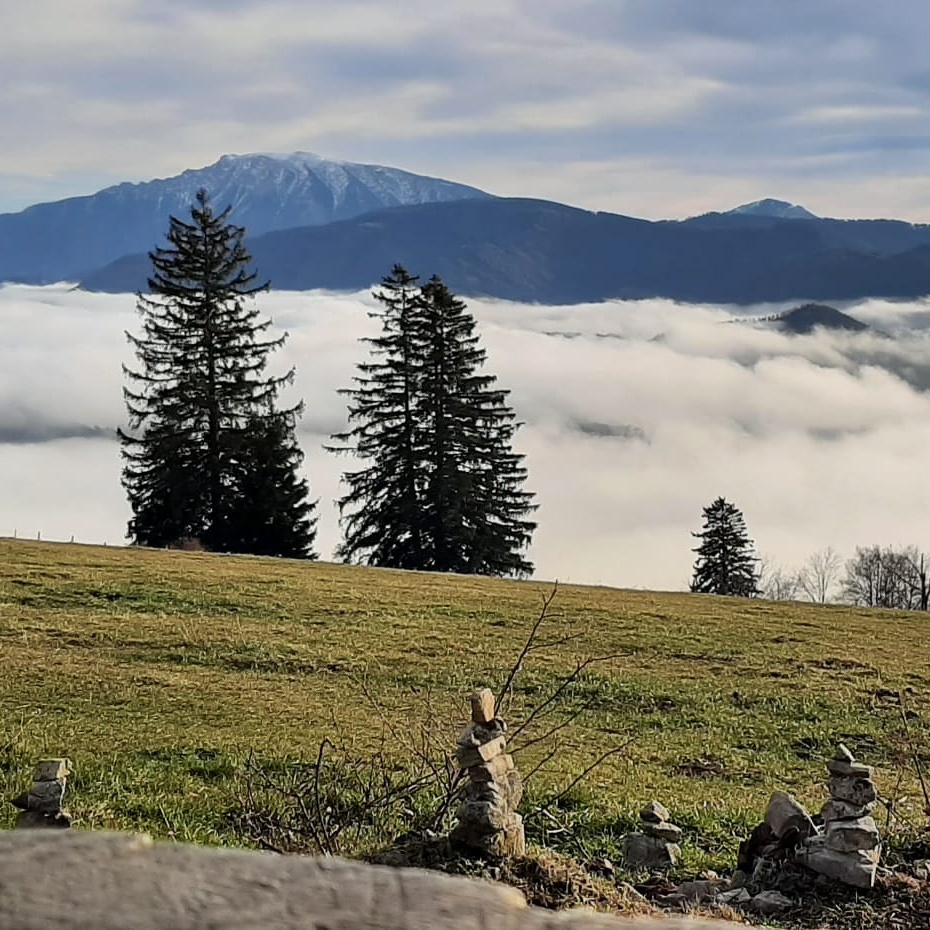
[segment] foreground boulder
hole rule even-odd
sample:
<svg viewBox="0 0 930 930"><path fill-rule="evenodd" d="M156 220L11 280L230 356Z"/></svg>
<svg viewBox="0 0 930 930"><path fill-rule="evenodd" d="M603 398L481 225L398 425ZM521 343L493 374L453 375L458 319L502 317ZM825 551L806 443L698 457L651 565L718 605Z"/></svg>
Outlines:
<svg viewBox="0 0 930 930"><path fill-rule="evenodd" d="M411 869L395 869L330 858L323 859L153 842L146 836L68 831L0 831L0 928L7 930L199 930L211 927L227 930L309 930L314 927L335 930L555 930L621 930L638 926L648 930L719 930L732 925L688 920L624 920L583 912L553 912L529 908L519 891L494 884Z"/></svg>

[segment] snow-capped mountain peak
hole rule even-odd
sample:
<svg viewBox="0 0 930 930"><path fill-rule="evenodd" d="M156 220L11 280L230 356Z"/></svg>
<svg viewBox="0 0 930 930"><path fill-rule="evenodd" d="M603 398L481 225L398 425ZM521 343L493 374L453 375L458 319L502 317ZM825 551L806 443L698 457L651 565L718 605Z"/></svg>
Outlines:
<svg viewBox="0 0 930 930"><path fill-rule="evenodd" d="M785 201L770 198L766 198L738 206L726 212L729 215L743 215L789 219L817 219L816 215L812 213L802 206Z"/></svg>
<svg viewBox="0 0 930 930"><path fill-rule="evenodd" d="M216 211L233 206L232 222L247 228L250 237L280 229L328 224L386 208L469 199L485 199L493 196L473 187L384 166L328 160L315 153L300 151L286 154L258 153L225 155L206 167L185 170L176 176L137 183L125 182L84 197L35 205L18 214L0 215L0 279L14 274L26 280L59 280L77 275L128 254L147 251L163 241L170 215L185 217L198 189L206 188Z"/></svg>

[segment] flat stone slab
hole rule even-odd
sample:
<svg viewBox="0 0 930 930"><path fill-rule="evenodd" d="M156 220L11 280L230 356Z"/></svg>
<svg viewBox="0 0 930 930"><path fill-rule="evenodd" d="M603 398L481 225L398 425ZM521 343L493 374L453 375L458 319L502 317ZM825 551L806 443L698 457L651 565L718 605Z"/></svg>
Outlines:
<svg viewBox="0 0 930 930"><path fill-rule="evenodd" d="M62 759L44 760L37 763L33 778L35 782L50 781L67 778L71 771L71 764L69 759L61 758Z"/></svg>
<svg viewBox="0 0 930 930"><path fill-rule="evenodd" d="M874 886L879 858L879 849L842 853L827 847L825 837L821 835L810 839L797 852L796 861L821 874L854 887L869 888Z"/></svg>
<svg viewBox="0 0 930 930"><path fill-rule="evenodd" d="M869 815L875 806L875 802L870 802L860 807L838 799L829 799L822 808L821 817L825 823L846 820L855 820Z"/></svg>
<svg viewBox="0 0 930 930"><path fill-rule="evenodd" d="M827 765L828 772L832 775L863 778L871 780L874 776L875 771L873 767L857 762L848 762L845 760L831 760Z"/></svg>
<svg viewBox="0 0 930 930"><path fill-rule="evenodd" d="M879 830L874 820L870 815L853 820L838 820L830 821L826 826L826 846L830 849L840 852L853 852L863 850L872 850L879 846L880 840Z"/></svg>
<svg viewBox="0 0 930 930"><path fill-rule="evenodd" d="M643 834L670 842L674 843L679 841L683 835L683 830L678 826L668 822L654 823L644 822L640 824L640 830Z"/></svg>
<svg viewBox="0 0 930 930"><path fill-rule="evenodd" d="M506 745L504 737L500 736L479 745L472 746L459 744L456 749L456 758L461 768L468 768L488 762L504 753Z"/></svg>
<svg viewBox="0 0 930 930"><path fill-rule="evenodd" d="M640 820L647 823L660 823L670 821L670 813L666 807L657 801L652 801L643 808L640 812Z"/></svg>
<svg viewBox="0 0 930 930"><path fill-rule="evenodd" d="M344 930L635 930L732 930L733 924L684 918L627 920L582 911L554 912L528 907L519 891L496 884L413 869L397 869L330 858L316 858L153 842L146 836L72 831L0 831L0 926L5 930L131 930L309 930L314 927Z"/></svg>

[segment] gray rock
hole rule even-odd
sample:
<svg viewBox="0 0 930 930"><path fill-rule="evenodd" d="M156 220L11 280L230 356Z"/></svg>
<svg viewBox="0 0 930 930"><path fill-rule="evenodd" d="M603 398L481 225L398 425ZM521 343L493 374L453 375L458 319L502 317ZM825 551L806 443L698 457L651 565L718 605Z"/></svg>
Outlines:
<svg viewBox="0 0 930 930"><path fill-rule="evenodd" d="M454 842L486 855L501 859L525 855L526 848L524 827L520 815L502 806L476 801L464 801L457 812L458 822L450 834L450 839Z"/></svg>
<svg viewBox="0 0 930 930"><path fill-rule="evenodd" d="M836 748L833 758L834 761L853 763L855 762L855 757L849 749L844 743L839 743Z"/></svg>
<svg viewBox="0 0 930 930"><path fill-rule="evenodd" d="M749 875L745 872L741 870L736 870L731 877L728 883L728 890L734 890L743 888L749 883Z"/></svg>
<svg viewBox="0 0 930 930"><path fill-rule="evenodd" d="M874 768L870 766L857 762L848 762L844 760L831 760L827 765L828 772L832 775L857 777L871 779L874 777Z"/></svg>
<svg viewBox="0 0 930 930"><path fill-rule="evenodd" d="M657 801L652 801L640 811L640 820L647 823L661 823L670 820L670 813L666 807Z"/></svg>
<svg viewBox="0 0 930 930"><path fill-rule="evenodd" d="M566 912L555 917L552 912L529 907L520 891L503 885L406 868L390 868L332 858L275 855L241 850L201 848L178 843L147 843L139 836L73 831L55 835L46 831L0 831L0 870L4 887L0 902L0 926L6 930L118 930L200 930L204 928L298 930L319 926L347 930L482 930L488 928L522 930L631 930L641 924L599 914ZM733 927L727 923L651 918L642 923L643 930L691 930Z"/></svg>
<svg viewBox="0 0 930 930"><path fill-rule="evenodd" d="M781 838L792 832L797 832L803 838L816 834L816 828L807 811L792 795L782 791L778 791L773 794L770 800L765 814L764 821L776 838Z"/></svg>
<svg viewBox="0 0 930 930"><path fill-rule="evenodd" d="M61 759L45 760L37 763L33 778L34 782L53 781L67 778L71 773L71 763L69 759Z"/></svg>
<svg viewBox="0 0 930 930"><path fill-rule="evenodd" d="M764 915L775 915L791 909L795 904L792 900L776 890L766 890L752 897L748 905L749 909Z"/></svg>
<svg viewBox="0 0 930 930"><path fill-rule="evenodd" d="M42 813L53 814L60 811L65 789L65 783L62 779L53 781L40 781L35 783L28 793L27 798L27 809Z"/></svg>
<svg viewBox="0 0 930 930"><path fill-rule="evenodd" d="M14 829L44 829L48 828L59 829L66 829L71 827L70 817L62 812L47 814L32 810L27 810L19 813L14 824Z"/></svg>
<svg viewBox="0 0 930 930"><path fill-rule="evenodd" d="M467 799L458 807L457 816L461 830L457 827L456 838L467 844L465 837L478 833L483 834L505 829L513 816L506 806L492 801L477 799Z"/></svg>
<svg viewBox="0 0 930 930"><path fill-rule="evenodd" d="M862 807L877 800L877 793L874 785L870 779L851 776L840 776L834 775L829 779L828 788L831 798L837 800L845 801L856 807Z"/></svg>
<svg viewBox="0 0 930 930"><path fill-rule="evenodd" d="M681 828L669 822L655 823L644 822L640 826L641 832L648 836L654 837L671 842L676 842L681 839L683 832Z"/></svg>
<svg viewBox="0 0 930 930"><path fill-rule="evenodd" d="M829 799L821 810L821 816L824 822L827 823L838 820L855 820L869 815L876 802L871 802L861 807L856 806L848 802L837 799Z"/></svg>
<svg viewBox="0 0 930 930"><path fill-rule="evenodd" d="M470 769L468 774L471 781L488 782L504 777L515 768L513 758L509 753L503 753L482 764L474 766Z"/></svg>
<svg viewBox="0 0 930 930"><path fill-rule="evenodd" d="M678 845L639 833L633 833L625 836L623 840L623 856L626 866L631 869L651 869L664 870L679 864L681 851Z"/></svg>
<svg viewBox="0 0 930 930"><path fill-rule="evenodd" d="M833 820L828 823L825 834L827 847L838 852L854 852L860 850L871 850L879 846L880 838L878 827L872 817L867 816L852 820Z"/></svg>
<svg viewBox="0 0 930 930"><path fill-rule="evenodd" d="M811 837L796 853L795 860L799 863L824 876L857 888L871 888L874 884L879 856L879 849L850 853L843 853L827 848L825 836Z"/></svg>
<svg viewBox="0 0 930 930"><path fill-rule="evenodd" d="M690 903L702 903L716 897L724 883L719 880L695 880L681 883L678 887L677 892L684 900Z"/></svg>
<svg viewBox="0 0 930 930"><path fill-rule="evenodd" d="M521 774L517 769L513 769L506 775L507 793L507 802L511 808L515 810L519 805L522 800L524 792L524 782Z"/></svg>
<svg viewBox="0 0 930 930"><path fill-rule="evenodd" d="M746 904L752 899L752 895L746 887L740 887L727 891L718 893L716 897L716 902L732 906L740 906Z"/></svg>
<svg viewBox="0 0 930 930"><path fill-rule="evenodd" d="M456 758L461 768L468 768L486 763L505 752L505 740L503 736L499 736L479 745L464 745L460 742L456 749Z"/></svg>

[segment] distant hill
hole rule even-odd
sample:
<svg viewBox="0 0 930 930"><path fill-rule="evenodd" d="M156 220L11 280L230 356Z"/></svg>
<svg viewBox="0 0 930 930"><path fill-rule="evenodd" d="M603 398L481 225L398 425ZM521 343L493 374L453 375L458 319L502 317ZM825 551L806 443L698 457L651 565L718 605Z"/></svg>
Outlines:
<svg viewBox="0 0 930 930"><path fill-rule="evenodd" d="M866 324L830 306L816 303L807 303L771 319L780 330L796 334L807 334L818 328L859 332L870 329Z"/></svg>
<svg viewBox="0 0 930 930"><path fill-rule="evenodd" d="M725 215L752 216L783 219L818 219L816 215L807 210L802 206L783 201L770 198L760 200L741 205L728 211Z"/></svg>
<svg viewBox="0 0 930 930"><path fill-rule="evenodd" d="M680 222L654 222L606 213L596 213L541 200L492 198L398 207L323 226L288 229L251 237L247 241L261 275L270 279L277 289L367 289L398 261L420 275L440 274L457 293L527 302L569 304L615 298L663 297L689 302L755 303L771 301L828 301L872 296L911 297L930 293L930 227L890 221L846 221L717 214ZM85 277L81 285L90 290L117 292L144 289L149 267L146 255L128 256Z"/></svg>
<svg viewBox="0 0 930 930"><path fill-rule="evenodd" d="M15 214L0 214L0 279L37 284L77 279L125 255L149 250L163 240L170 214L185 216L198 188L206 187L218 209L233 205L235 223L246 227L252 236L279 229L329 223L388 207L492 196L474 188L389 167L330 161L313 154L300 152L288 155L225 155L208 167L186 171L174 177L139 183L123 183L88 196L35 205Z"/></svg>

